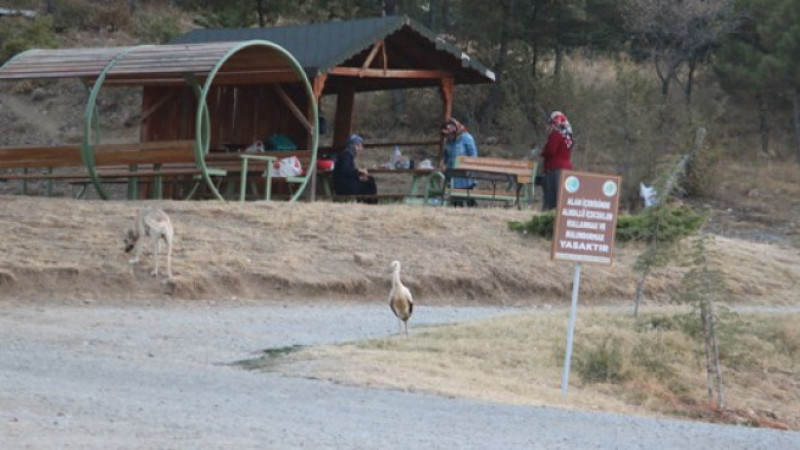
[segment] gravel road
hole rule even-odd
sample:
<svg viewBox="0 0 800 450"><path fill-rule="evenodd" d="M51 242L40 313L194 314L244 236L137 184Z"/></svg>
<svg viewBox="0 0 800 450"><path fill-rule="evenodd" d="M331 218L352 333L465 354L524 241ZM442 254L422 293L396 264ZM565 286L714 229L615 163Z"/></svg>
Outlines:
<svg viewBox="0 0 800 450"><path fill-rule="evenodd" d="M318 380L292 378L273 373L249 372L228 364L272 347L336 342L395 333L397 324L384 307L359 304L262 305L194 304L160 306L0 306L0 448L114 448L405 449L608 449L793 449L800 448L800 433L672 420L658 420L614 414L504 405L417 393L349 387ZM419 307L415 312L415 325L461 321L514 312L501 308Z"/></svg>

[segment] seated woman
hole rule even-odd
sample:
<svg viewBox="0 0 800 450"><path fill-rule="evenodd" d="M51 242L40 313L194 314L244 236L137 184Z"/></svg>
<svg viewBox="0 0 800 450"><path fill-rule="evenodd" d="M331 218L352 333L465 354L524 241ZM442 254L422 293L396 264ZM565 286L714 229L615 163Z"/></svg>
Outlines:
<svg viewBox="0 0 800 450"><path fill-rule="evenodd" d="M359 153L363 148L363 139L359 136L354 134L349 139L348 144L344 151L338 155L334 168L333 179L334 177L334 190L337 195L375 195L377 191L376 183L373 177L369 176L367 170L358 168L355 160Z"/></svg>
<svg viewBox="0 0 800 450"><path fill-rule="evenodd" d="M443 159L443 170L453 168L458 156L478 157L478 152L474 138L460 122L453 118L449 118L442 126L440 131L445 140L445 145ZM476 184L475 180L471 178L463 178L457 177L452 179L452 188L459 189L473 189ZM472 207L478 206L474 199L466 199L467 206ZM463 206L463 201L454 201L452 206Z"/></svg>

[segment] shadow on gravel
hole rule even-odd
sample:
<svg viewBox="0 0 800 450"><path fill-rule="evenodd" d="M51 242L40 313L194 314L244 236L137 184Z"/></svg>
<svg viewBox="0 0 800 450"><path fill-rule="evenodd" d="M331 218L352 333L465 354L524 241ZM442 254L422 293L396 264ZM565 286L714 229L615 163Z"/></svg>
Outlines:
<svg viewBox="0 0 800 450"><path fill-rule="evenodd" d="M266 349L260 352L262 354L255 358L241 360L232 363L229 365L241 367L247 370L268 370L276 366L279 359L284 356L300 350L307 346L297 344L293 345Z"/></svg>

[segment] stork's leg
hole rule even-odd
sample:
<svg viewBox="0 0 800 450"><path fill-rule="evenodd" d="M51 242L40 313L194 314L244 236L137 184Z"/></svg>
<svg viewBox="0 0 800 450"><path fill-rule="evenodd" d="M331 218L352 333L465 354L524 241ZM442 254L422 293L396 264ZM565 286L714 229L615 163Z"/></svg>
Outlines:
<svg viewBox="0 0 800 450"><path fill-rule="evenodd" d="M160 249L160 240L155 240L153 244L153 257L152 257L154 264L154 269L151 273L151 275L156 276L158 276L159 259Z"/></svg>

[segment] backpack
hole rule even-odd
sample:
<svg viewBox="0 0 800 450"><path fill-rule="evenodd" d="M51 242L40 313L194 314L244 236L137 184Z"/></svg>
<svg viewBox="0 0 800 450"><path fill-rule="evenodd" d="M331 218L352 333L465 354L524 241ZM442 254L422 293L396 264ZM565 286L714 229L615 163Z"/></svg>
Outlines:
<svg viewBox="0 0 800 450"><path fill-rule="evenodd" d="M288 136L281 134L274 134L264 139L264 146L265 150L279 150L288 151L297 150L297 145Z"/></svg>

